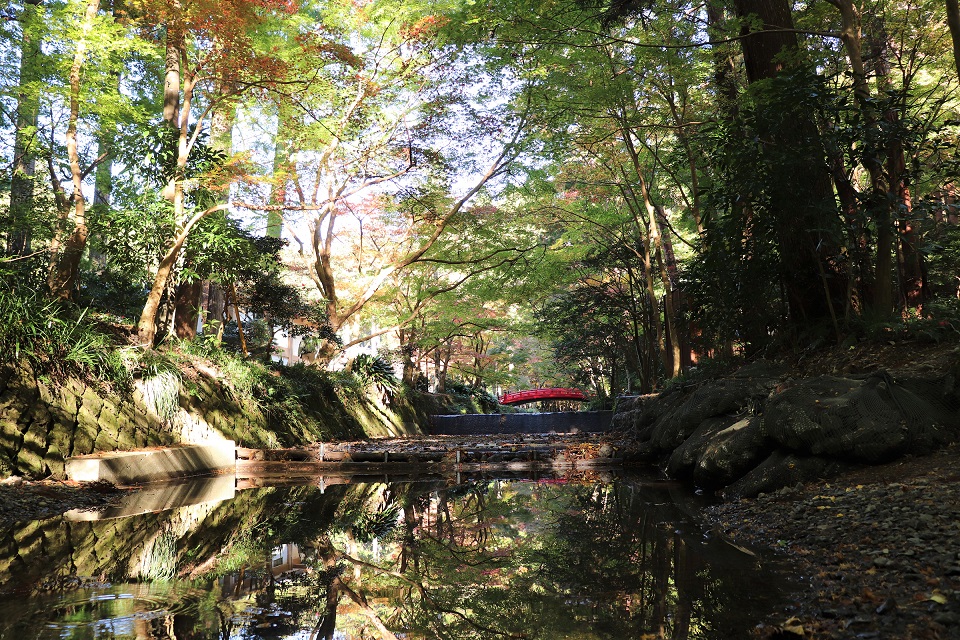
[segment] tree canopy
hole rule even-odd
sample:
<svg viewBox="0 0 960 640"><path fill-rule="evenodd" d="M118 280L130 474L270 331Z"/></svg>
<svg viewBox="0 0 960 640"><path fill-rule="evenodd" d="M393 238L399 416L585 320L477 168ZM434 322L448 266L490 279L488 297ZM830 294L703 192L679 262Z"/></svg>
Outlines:
<svg viewBox="0 0 960 640"><path fill-rule="evenodd" d="M917 327L943 340L959 322L957 209L960 21L955 2L935 0L803 3L780 0L494 2L289 0L18 0L4 10L0 31L0 204L3 286L87 307L136 332L135 342L150 348L170 335L191 340L197 331L256 317L269 331L315 335L319 361L329 361L339 349L387 335L409 384L429 373L442 390L451 376L459 384L495 392L520 384L585 384L602 400L629 391L650 391L703 361L853 340L883 329ZM270 347L242 349L269 358Z"/></svg>

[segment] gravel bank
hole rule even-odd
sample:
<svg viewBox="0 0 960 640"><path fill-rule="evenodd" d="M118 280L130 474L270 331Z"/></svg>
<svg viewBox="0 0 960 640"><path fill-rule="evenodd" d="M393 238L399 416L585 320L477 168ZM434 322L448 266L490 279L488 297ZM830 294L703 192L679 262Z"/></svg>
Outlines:
<svg viewBox="0 0 960 640"><path fill-rule="evenodd" d="M824 482L793 487L756 498L708 507L706 514L715 531L738 541L769 548L782 555L806 587L794 595L796 600L786 611L773 613L756 631L757 637L784 639L807 638L960 639L960 447L955 446L937 454L859 470Z"/></svg>

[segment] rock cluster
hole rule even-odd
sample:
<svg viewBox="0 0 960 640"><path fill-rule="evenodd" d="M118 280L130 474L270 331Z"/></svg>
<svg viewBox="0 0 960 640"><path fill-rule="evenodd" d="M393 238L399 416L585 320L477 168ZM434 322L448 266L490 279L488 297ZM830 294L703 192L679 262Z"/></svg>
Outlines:
<svg viewBox="0 0 960 640"><path fill-rule="evenodd" d="M960 438L960 391L952 375L924 378L896 377L885 371L862 375L826 376L792 379L783 365L761 361L745 366L729 377L678 385L659 395L631 398L621 404L612 425L621 432L627 452L624 457L645 461L665 461L669 476L691 480L700 487L722 488L728 497L751 496L819 477L827 477L857 465L885 463L905 455L930 453Z"/></svg>

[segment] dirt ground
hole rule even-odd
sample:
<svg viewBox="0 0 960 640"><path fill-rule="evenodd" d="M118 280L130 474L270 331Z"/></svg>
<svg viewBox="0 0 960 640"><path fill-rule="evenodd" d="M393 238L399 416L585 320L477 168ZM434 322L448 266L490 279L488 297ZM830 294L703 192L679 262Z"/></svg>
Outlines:
<svg viewBox="0 0 960 640"><path fill-rule="evenodd" d="M904 459L890 464L854 471L832 479L785 489L769 495L709 507L705 515L717 533L742 544L747 543L764 548L783 558L801 584L786 611L773 612L756 630L757 637L771 639L881 638L886 639L939 639L960 638L960 448L956 445L934 455Z"/></svg>

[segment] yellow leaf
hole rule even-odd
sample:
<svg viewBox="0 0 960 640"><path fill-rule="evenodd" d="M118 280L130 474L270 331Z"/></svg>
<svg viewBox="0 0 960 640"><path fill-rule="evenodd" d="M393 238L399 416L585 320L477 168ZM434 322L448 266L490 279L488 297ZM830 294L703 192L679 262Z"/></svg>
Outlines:
<svg viewBox="0 0 960 640"><path fill-rule="evenodd" d="M938 591L934 591L929 598L930 601L933 601L939 604L946 604L948 600L943 594Z"/></svg>
<svg viewBox="0 0 960 640"><path fill-rule="evenodd" d="M800 623L800 620L796 618L789 618L784 624L782 628L783 631L794 634L801 637L805 636L805 631L803 627Z"/></svg>

